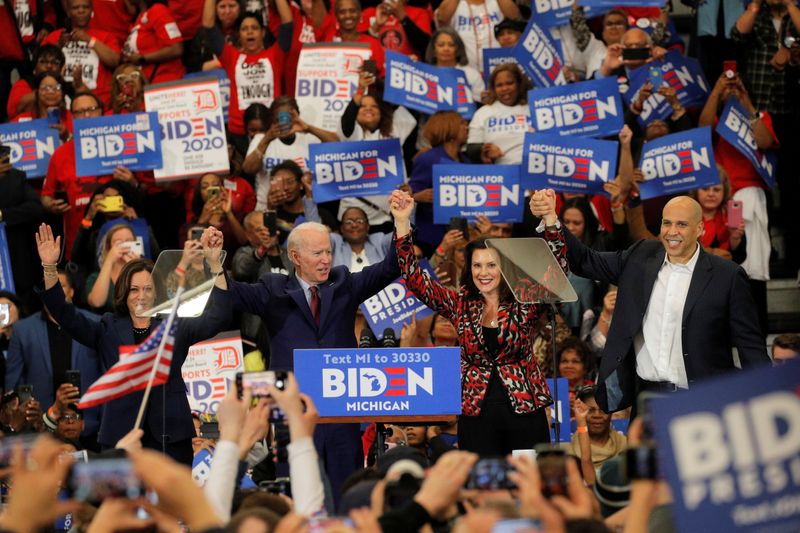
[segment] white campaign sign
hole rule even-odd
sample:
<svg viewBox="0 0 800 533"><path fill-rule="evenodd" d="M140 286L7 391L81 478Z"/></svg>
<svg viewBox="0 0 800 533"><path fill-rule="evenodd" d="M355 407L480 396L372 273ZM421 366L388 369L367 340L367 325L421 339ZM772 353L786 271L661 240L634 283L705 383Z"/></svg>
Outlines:
<svg viewBox="0 0 800 533"><path fill-rule="evenodd" d="M192 78L190 79L148 86L145 91L145 110L158 112L162 133L162 149L164 166L154 171L155 179L164 181L190 178L207 173L228 173L229 167L223 105L218 79Z"/></svg>
<svg viewBox="0 0 800 533"><path fill-rule="evenodd" d="M216 338L193 345L189 349L187 357L182 367L182 375L186 385L190 407L193 411L209 414L215 414L220 402L231 386L235 386L235 373L244 371L243 348L239 331L221 333Z"/></svg>
<svg viewBox="0 0 800 533"><path fill-rule="evenodd" d="M297 69L296 96L301 116L305 122L329 131L338 131L340 118L357 87L360 68L365 60L371 58L371 51L367 43L311 43L303 45L300 55Z"/></svg>

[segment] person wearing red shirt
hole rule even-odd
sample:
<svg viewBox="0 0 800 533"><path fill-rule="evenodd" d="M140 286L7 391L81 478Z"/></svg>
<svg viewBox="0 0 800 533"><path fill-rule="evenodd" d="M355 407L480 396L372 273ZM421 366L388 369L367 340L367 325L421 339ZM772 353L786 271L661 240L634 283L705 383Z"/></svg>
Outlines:
<svg viewBox="0 0 800 533"><path fill-rule="evenodd" d="M200 28L201 27L203 0L168 0L167 6L172 13L180 31L185 41L192 41Z"/></svg>
<svg viewBox="0 0 800 533"><path fill-rule="evenodd" d="M51 157L41 194L43 207L50 213L63 215L65 251L65 258L70 259L74 240L83 219L84 211L96 187L100 184L110 180L111 176L95 177L76 177L76 162L74 141L71 139L56 149ZM83 94L73 98L71 107L73 115L78 119L103 116L103 102L93 94ZM55 197L58 190L66 193L66 200Z"/></svg>
<svg viewBox="0 0 800 533"><path fill-rule="evenodd" d="M304 44L316 42L314 26L311 18L292 0L289 4L295 22L294 26L291 47L286 57L283 80L283 94L290 96L295 96L297 69L300 53ZM274 3L270 2L268 6L269 10L267 18L270 31L277 36L281 22Z"/></svg>
<svg viewBox="0 0 800 533"><path fill-rule="evenodd" d="M42 42L49 32L55 28L58 23L54 5L51 0L10 0L10 4L13 8L19 34L25 46L34 47Z"/></svg>
<svg viewBox="0 0 800 533"><path fill-rule="evenodd" d="M323 0L313 0L311 15L316 31L317 42L359 42L368 44L372 53L370 58L376 62L378 70L378 76L382 79L385 75L385 56L384 51L379 41L371 36L358 31L358 25L363 13L358 0L338 0L333 7L333 18L324 6Z"/></svg>
<svg viewBox="0 0 800 533"><path fill-rule="evenodd" d="M8 97L7 108L8 119L11 120L21 113L33 111L36 94L33 90L33 77L45 72L60 73L65 62L64 55L57 46L44 44L36 49L33 56L33 72L31 77L22 77L13 84Z"/></svg>
<svg viewBox="0 0 800 533"><path fill-rule="evenodd" d="M122 61L140 65L150 83L159 83L181 79L186 72L181 59L183 52L183 37L171 12L162 0L125 0L139 13L124 44Z"/></svg>
<svg viewBox="0 0 800 533"><path fill-rule="evenodd" d="M88 28L92 15L92 0L67 0L67 8L72 30L59 29L49 34L42 43L58 45L62 50L66 59L64 77L67 82L73 82L73 69L78 66L81 70L80 74L83 85L102 99L105 106L109 106L111 71L119 64L120 54L120 46L114 35L102 30Z"/></svg>
<svg viewBox="0 0 800 533"><path fill-rule="evenodd" d="M377 6L365 9L362 14L362 20L358 27L359 31L366 32L378 39L383 48L410 56L423 57L431 35L432 20L430 14L427 10L418 7L406 6L403 0L389 0Z"/></svg>
<svg viewBox="0 0 800 533"><path fill-rule="evenodd" d="M44 72L35 77L33 83L35 94L33 110L17 115L11 122L20 122L38 119L49 119L50 112L56 112L57 121L51 122L49 126L57 130L62 141L70 140L72 133L72 114L66 109L65 96L65 83L59 74Z"/></svg>
<svg viewBox="0 0 800 533"><path fill-rule="evenodd" d="M128 37L129 31L134 19L134 14L137 12L133 6L129 6L126 0L93 0L93 15L89 24L90 29L98 29L111 33L115 38L118 43L124 43Z"/></svg>
<svg viewBox="0 0 800 533"><path fill-rule="evenodd" d="M225 43L223 34L216 24L215 0L205 0L203 15L203 27L211 44L211 49L218 57L229 78L231 95L228 128L231 134L241 136L245 134L243 115L248 106L254 103L271 104L273 100L281 94L281 83L285 55L290 49L293 30L292 13L286 0L275 0L282 24L279 30L277 42L268 49L264 48L265 29L260 18L247 14L241 19L238 32L240 49Z"/></svg>

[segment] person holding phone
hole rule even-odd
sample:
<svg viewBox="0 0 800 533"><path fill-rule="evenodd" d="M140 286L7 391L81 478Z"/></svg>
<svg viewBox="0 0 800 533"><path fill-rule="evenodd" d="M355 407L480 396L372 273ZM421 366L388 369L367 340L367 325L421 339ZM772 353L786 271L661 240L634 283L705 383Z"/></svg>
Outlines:
<svg viewBox="0 0 800 533"><path fill-rule="evenodd" d="M32 110L18 114L11 122L16 122L39 119L47 119L49 127L58 131L59 137L63 143L72 138L72 116L67 107L65 97L72 94L72 88L65 81L59 73L51 72L43 72L33 78L33 87L35 95Z"/></svg>
<svg viewBox="0 0 800 533"><path fill-rule="evenodd" d="M699 241L708 252L733 261L740 265L746 258L746 248L745 223L742 217L742 206L739 202L735 212L729 212L731 197L730 182L724 168L718 165L721 183L697 189L689 194L698 201L703 210L703 224L704 230Z"/></svg>
<svg viewBox="0 0 800 533"><path fill-rule="evenodd" d="M480 72L482 66L477 67L470 63L470 58L461 35L451 27L446 26L438 29L432 36L425 53L424 59L425 63L441 67L455 68L463 72L468 85L471 89L473 100L479 104L482 100L482 94L486 88Z"/></svg>
<svg viewBox="0 0 800 533"><path fill-rule="evenodd" d="M43 223L36 235L36 242L44 273L44 290L40 295L43 303L56 321L80 343L96 350L102 370L110 368L119 361L121 346L143 343L162 319L138 316L139 310L151 308L155 299L155 289L151 275L153 262L145 259L134 259L123 266L114 289L113 311L105 313L99 321L90 320L66 300L58 280L56 265L61 253L60 237L54 238L51 228ZM175 460L190 465L192 460L191 438L195 435L181 369L191 345L209 338L228 327L232 318L230 296L223 283L224 278L219 275L205 311L200 317L190 319L180 318L175 335L171 367L167 384L153 388L144 418L142 444L145 448L162 449ZM110 401L104 405L97 442L104 449L113 448L120 439L133 429L135 419L143 397L143 390ZM220 260L221 242L211 241L204 234L203 250L214 274L222 271ZM162 401L166 411L162 413Z"/></svg>
<svg viewBox="0 0 800 533"><path fill-rule="evenodd" d="M466 266L462 274L461 288L457 291L441 285L420 269L413 249L410 218L415 203L412 197L401 191L394 191L390 203L396 226L396 248L399 265L408 288L429 307L451 321L458 332L458 343L461 347L462 389L462 413L458 423L459 449L476 452L482 456L504 456L516 449L531 449L536 443L550 443L549 426L545 408L552 403L544 377L533 354L531 325L541 316L544 308L535 304L521 304L516 301L502 278L497 251L488 246L485 237L471 241L465 249ZM532 214L543 219L544 237L563 269L567 272L565 233L558 220L554 191L548 190L534 192L530 206Z"/></svg>
<svg viewBox="0 0 800 533"><path fill-rule="evenodd" d="M113 296L116 284L122 271L126 264L135 259L139 259L143 256L136 247L132 246L136 241L136 236L132 227L123 223L111 227L106 233L101 243L99 251L99 269L88 276L85 289L87 303L93 310L107 311L113 308Z"/></svg>
<svg viewBox="0 0 800 533"><path fill-rule="evenodd" d="M211 173L203 175L195 188L192 204L193 215L191 225L200 225L216 227L226 235L226 251L228 255L225 262L227 268L237 247L247 243L247 235L241 223L244 214L234 212L232 204L232 196L230 192L224 185L224 180L218 174ZM185 225L181 231L181 235L186 235L189 225Z"/></svg>
<svg viewBox="0 0 800 533"><path fill-rule="evenodd" d="M368 33L379 41L384 49L401 53L410 56L422 57L430 39L432 21L428 10L418 6L409 5L403 0L387 0L377 6L364 9L362 15L362 25L365 20L369 25Z"/></svg>
<svg viewBox="0 0 800 533"><path fill-rule="evenodd" d="M631 28L624 33L620 42L609 44L606 55L595 77L604 77L617 76L621 83L627 83L631 71L642 66L651 61L662 58L666 53L664 49L654 45L651 37L644 31L638 28Z"/></svg>
<svg viewBox="0 0 800 533"><path fill-rule="evenodd" d="M145 112L144 97L144 88L148 81L143 72L140 66L129 63L122 63L114 70L111 83L111 105L109 111L110 114L122 114L140 112Z"/></svg>

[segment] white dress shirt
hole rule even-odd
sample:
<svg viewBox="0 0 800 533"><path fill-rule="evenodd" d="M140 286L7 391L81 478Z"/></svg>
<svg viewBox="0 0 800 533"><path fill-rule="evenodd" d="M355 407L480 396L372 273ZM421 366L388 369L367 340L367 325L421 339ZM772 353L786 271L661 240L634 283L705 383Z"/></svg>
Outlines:
<svg viewBox="0 0 800 533"><path fill-rule="evenodd" d="M699 255L699 244L691 259L685 264L675 264L670 262L666 255L659 271L645 314L641 330L634 339L637 375L644 380L658 382L670 382L681 388L688 388L688 380L683 357L682 336L682 316L691 280Z"/></svg>

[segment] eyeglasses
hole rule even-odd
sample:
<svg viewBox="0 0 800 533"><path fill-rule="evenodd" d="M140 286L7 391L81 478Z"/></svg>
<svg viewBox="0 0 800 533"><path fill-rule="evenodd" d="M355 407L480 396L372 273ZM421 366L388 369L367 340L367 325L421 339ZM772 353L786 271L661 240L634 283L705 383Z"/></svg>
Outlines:
<svg viewBox="0 0 800 533"><path fill-rule="evenodd" d="M82 420L82 415L78 414L64 414L66 415L62 415L59 419L59 422L63 421L64 422L74 422Z"/></svg>
<svg viewBox="0 0 800 533"><path fill-rule="evenodd" d="M363 218L358 218L356 219L346 219L342 221L342 225L347 226L353 226L366 224L367 220Z"/></svg>
<svg viewBox="0 0 800 533"><path fill-rule="evenodd" d="M44 84L39 86L39 89L44 92L49 93L53 93L61 91L61 85L59 84Z"/></svg>
<svg viewBox="0 0 800 533"><path fill-rule="evenodd" d="M115 78L117 82L121 84L135 81L139 80L142 76L141 72L135 71L128 74L118 74Z"/></svg>
<svg viewBox="0 0 800 533"><path fill-rule="evenodd" d="M74 109L72 112L73 116L86 116L99 110L100 108L97 106L91 106L93 107L89 107L81 109Z"/></svg>

